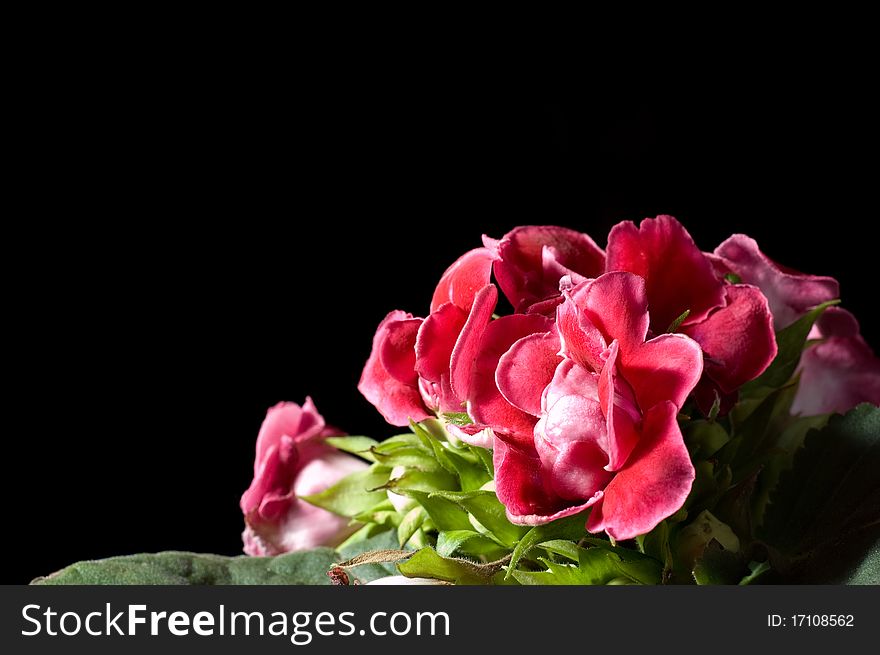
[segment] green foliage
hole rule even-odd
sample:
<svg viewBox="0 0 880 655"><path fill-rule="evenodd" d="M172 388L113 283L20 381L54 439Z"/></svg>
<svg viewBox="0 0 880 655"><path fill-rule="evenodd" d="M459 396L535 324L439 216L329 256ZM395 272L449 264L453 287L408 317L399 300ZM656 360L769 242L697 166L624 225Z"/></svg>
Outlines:
<svg viewBox="0 0 880 655"><path fill-rule="evenodd" d="M116 557L103 560L79 562L48 576L36 579L32 584L45 585L311 585L329 585L327 571L338 558L337 552L327 547L272 557L230 557L182 552L167 552Z"/></svg>

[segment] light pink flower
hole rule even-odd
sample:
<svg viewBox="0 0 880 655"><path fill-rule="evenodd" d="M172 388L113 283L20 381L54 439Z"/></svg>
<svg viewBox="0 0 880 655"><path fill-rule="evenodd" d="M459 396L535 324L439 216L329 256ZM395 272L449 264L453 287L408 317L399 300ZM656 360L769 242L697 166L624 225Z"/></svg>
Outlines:
<svg viewBox="0 0 880 655"><path fill-rule="evenodd" d="M862 402L880 405L880 360L861 336L857 320L851 313L836 307L830 307L820 318L811 336L822 340L803 351L800 364L800 380L797 393L791 409L794 414L817 415L835 412L844 413Z"/></svg>
<svg viewBox="0 0 880 655"><path fill-rule="evenodd" d="M311 399L307 398L303 406L288 402L282 402L269 409L257 439L253 481L240 502L246 525L243 535L244 552L255 556L273 555L325 545L334 547L352 533L348 520L297 498L318 493L331 486L346 475L366 468L366 462L338 451L324 442L324 437L340 433L326 426L323 417L318 413Z"/></svg>

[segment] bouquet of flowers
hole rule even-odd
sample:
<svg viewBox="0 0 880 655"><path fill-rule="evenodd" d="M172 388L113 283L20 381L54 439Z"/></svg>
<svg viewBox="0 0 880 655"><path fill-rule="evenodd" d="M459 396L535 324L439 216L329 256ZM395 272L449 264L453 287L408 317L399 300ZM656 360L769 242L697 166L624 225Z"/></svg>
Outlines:
<svg viewBox="0 0 880 655"><path fill-rule="evenodd" d="M348 436L326 424L312 402L279 404L269 410L258 436L253 482L242 498L245 556L234 558L183 553L132 556L74 565L40 582L176 582L590 585L625 584L880 583L880 362L861 336L856 318L840 306L837 280L796 272L770 260L748 236L735 234L711 252L703 252L676 218L661 216L636 224L624 221L611 229L604 252L587 234L552 226L523 226L464 254L440 277L425 318L395 309L378 326L358 389L401 434L379 441L363 436Z"/></svg>

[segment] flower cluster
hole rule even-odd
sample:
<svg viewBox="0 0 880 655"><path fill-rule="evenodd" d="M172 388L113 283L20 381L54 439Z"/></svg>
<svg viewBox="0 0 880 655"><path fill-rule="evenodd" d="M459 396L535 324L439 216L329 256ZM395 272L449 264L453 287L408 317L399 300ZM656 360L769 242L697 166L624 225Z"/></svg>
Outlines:
<svg viewBox="0 0 880 655"><path fill-rule="evenodd" d="M283 402L269 411L258 438L253 482L242 498L247 554L271 555L323 545L358 542L394 528L400 544L430 550L399 569L410 577L435 577L427 559L457 555L483 560L514 556L509 569L520 582L556 575L559 565L548 560L548 571L516 569L519 545L529 528L558 522L610 538L595 541L627 580L644 582L639 572L625 568L635 555L659 567L656 580L668 580L677 566L699 581L699 559L711 540L737 553L739 570L746 567L758 541L751 529L737 532L712 514L747 494L759 520L767 509L769 495L810 429L825 426L831 413L844 413L863 402L880 406L880 361L861 337L857 320L836 305L840 290L835 279L799 273L773 262L747 235L733 235L711 252L702 251L675 217L662 216L613 226L604 251L589 235L555 226L523 226L465 253L443 273L424 317L395 309L379 324L358 388L390 424L413 429L380 443L364 437L346 437L326 426L309 398L303 406ZM664 546L650 557L640 540L637 554L621 559L613 544L653 533ZM578 544L576 550L548 551L549 556L575 559L585 580L600 579L582 568L592 556ZM482 579L467 562L456 581ZM487 563L486 581L498 572Z"/></svg>
<svg viewBox="0 0 880 655"><path fill-rule="evenodd" d="M675 218L663 215L638 224L623 221L611 230L605 252L588 235L557 226L519 226L498 240L484 237L483 246L465 253L445 271L435 291L427 318L393 310L380 324L358 388L391 424L401 426L433 416L448 418L467 412L468 424L453 419L449 428L465 442L494 449L496 491L512 524L539 525L592 507L587 528L621 540L645 533L680 508L691 488L695 473L676 418L690 398L706 414L730 409L740 388L762 374L777 355L776 331L789 325L812 308L839 296L834 279L795 273L772 262L746 235L733 235L712 253L702 252ZM850 314L834 307L817 323L815 334L825 339L805 353L795 411L804 415L846 410L863 400L880 403L880 365L858 333L858 325ZM499 289L513 307L513 314L495 317Z"/></svg>

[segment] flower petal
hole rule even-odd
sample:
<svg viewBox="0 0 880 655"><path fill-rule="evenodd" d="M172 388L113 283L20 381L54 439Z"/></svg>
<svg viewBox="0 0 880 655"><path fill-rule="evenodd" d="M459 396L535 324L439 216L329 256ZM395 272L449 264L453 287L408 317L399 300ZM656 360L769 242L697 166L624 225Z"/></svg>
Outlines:
<svg viewBox="0 0 880 655"><path fill-rule="evenodd" d="M862 402L880 405L880 361L859 333L858 321L848 311L833 307L826 310L818 322L817 328L823 341L809 347L803 352L800 364L800 383L792 408L793 414L816 415L834 412L844 413Z"/></svg>
<svg viewBox="0 0 880 655"><path fill-rule="evenodd" d="M425 320L418 332L415 349L416 355L416 361L415 368L419 376L431 382L440 383L444 375L448 377L450 369L450 361L453 350L468 316L467 312L451 302L443 305Z"/></svg>
<svg viewBox="0 0 880 655"><path fill-rule="evenodd" d="M588 235L565 228L553 226L524 226L516 228L504 236L498 245L499 259L494 264L494 272L499 285L517 312L525 311L530 305L558 294L559 275L563 270L586 277L594 277L604 271L605 257L603 252Z"/></svg>
<svg viewBox="0 0 880 655"><path fill-rule="evenodd" d="M501 393L510 404L536 417L540 416L542 392L550 383L561 360L559 356L560 342L558 336L553 332L530 335L519 340L500 358L495 376L497 386Z"/></svg>
<svg viewBox="0 0 880 655"><path fill-rule="evenodd" d="M518 340L531 334L548 332L552 326L552 322L544 316L533 314L515 314L502 317L491 322L485 330L478 355L474 363L468 401L468 412L475 423L483 424L492 428L496 434L505 434L528 443L532 441L532 432L536 419L532 416L513 406L503 397L496 383L495 374L501 356Z"/></svg>
<svg viewBox="0 0 880 655"><path fill-rule="evenodd" d="M772 316L766 298L757 287L739 284L725 286L725 304L701 322L684 326L681 331L697 341L705 354L705 371L725 393L731 393L747 382L757 377L766 369L776 356L777 348Z"/></svg>
<svg viewBox="0 0 880 655"><path fill-rule="evenodd" d="M641 419L641 414L631 391L626 382L617 376L618 342L614 341L609 348L607 359L598 379L599 402L606 421L606 436L603 446L607 459L605 470L616 471L623 467L639 439L637 426Z"/></svg>
<svg viewBox="0 0 880 655"><path fill-rule="evenodd" d="M560 518L580 513L603 498L599 490L594 496L582 503L572 504L558 497L544 485L541 462L533 447L510 444L501 439L496 439L493 457L496 475L495 484L497 496L506 509L508 520L517 525L541 525Z"/></svg>
<svg viewBox="0 0 880 655"><path fill-rule="evenodd" d="M420 317L389 322L386 327L386 335L380 351L380 360L387 373L400 382L410 385L416 385L418 376L415 370L416 355L415 350L416 336L423 321Z"/></svg>
<svg viewBox="0 0 880 655"><path fill-rule="evenodd" d="M561 339L561 354L572 359L580 365L594 371L599 371L602 367L601 357L607 347L604 336L591 322L584 311L579 308L571 293L563 293L564 301L556 307L557 328Z"/></svg>
<svg viewBox="0 0 880 655"><path fill-rule="evenodd" d="M664 334L642 344L621 358L620 371L632 388L639 406L643 411L660 402L668 400L680 408L699 381L703 370L703 356L699 343L682 334Z"/></svg>
<svg viewBox="0 0 880 655"><path fill-rule="evenodd" d="M482 337L490 321L497 302L497 290L494 285L488 284L475 295L468 317L454 346L450 360L450 381L452 391L458 399L466 399L469 394L470 383L474 362L477 356Z"/></svg>
<svg viewBox="0 0 880 655"><path fill-rule="evenodd" d="M629 539L649 532L661 521L680 509L689 493L695 476L695 472L676 420L678 409L672 402L664 402L653 407L645 414L641 439L626 465L606 487L601 504L593 508L586 528L593 533L603 531L616 540Z"/></svg>
<svg viewBox="0 0 880 655"><path fill-rule="evenodd" d="M451 302L466 312L470 310L477 292L488 284L490 280L493 262L498 255L487 247L474 249L464 254L444 272L435 290L431 304L432 313L445 303Z"/></svg>
<svg viewBox="0 0 880 655"><path fill-rule="evenodd" d="M372 351L363 371L357 388L367 400L376 407L390 425L407 426L410 420L419 421L429 417L417 387L406 384L391 376L382 364L381 355L389 324L396 321L413 319L412 315L401 311L391 311L380 324L374 337Z"/></svg>
<svg viewBox="0 0 880 655"><path fill-rule="evenodd" d="M643 343L647 334L649 321L648 310L648 298L644 279L628 272L612 272L588 281L571 290L571 298L585 316L587 323L582 323L582 330L593 325L603 336L607 344L617 339L622 353L627 353Z"/></svg>
<svg viewBox="0 0 880 655"><path fill-rule="evenodd" d="M723 302L722 283L715 274L712 264L699 249L683 226L674 217L661 215L654 219L644 219L638 227L630 221L619 223L610 231L607 252L607 271L629 271L646 279L650 310L651 326L655 333L665 333L672 322L686 311L691 311L685 323L699 321Z"/></svg>
<svg viewBox="0 0 880 655"><path fill-rule="evenodd" d="M781 267L762 253L754 239L742 234L734 234L715 249L715 254L745 283L757 286L768 299L774 320L774 326L777 331L789 325L811 308L825 302L839 297L839 284L834 278L804 274Z"/></svg>

